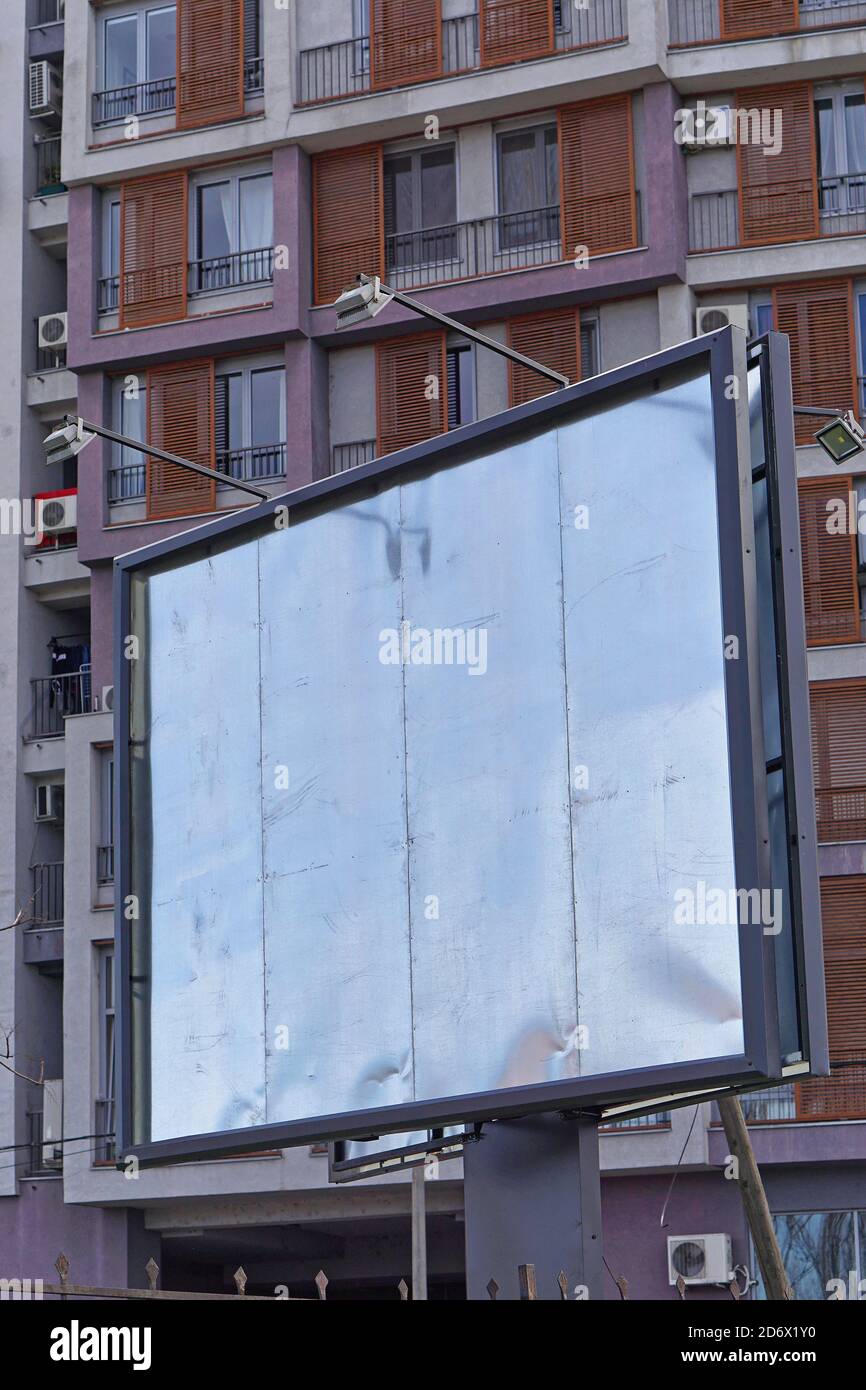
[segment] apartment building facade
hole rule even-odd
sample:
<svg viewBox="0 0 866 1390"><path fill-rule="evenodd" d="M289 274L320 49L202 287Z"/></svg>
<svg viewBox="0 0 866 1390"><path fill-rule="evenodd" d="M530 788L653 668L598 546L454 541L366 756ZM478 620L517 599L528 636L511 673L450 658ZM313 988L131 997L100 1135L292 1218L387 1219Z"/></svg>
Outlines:
<svg viewBox="0 0 866 1390"><path fill-rule="evenodd" d="M6 131L4 323L24 325L5 393L4 495L37 502L43 533L1 536L4 591L3 857L0 891L11 930L0 934L0 1210L0 1253L9 1273L47 1278L61 1249L87 1283L139 1284L151 1254L174 1287L222 1289L242 1262L252 1289L305 1291L323 1265L337 1294L386 1297L409 1268L409 1185L401 1176L332 1188L324 1154L301 1150L127 1174L113 1166L113 1026L112 559L245 502L239 479L276 494L533 398L539 380L401 308L338 333L332 300L359 270L376 275L578 380L732 321L756 334L774 326L790 334L796 401L864 412L866 278L866 0L406 0L176 0L21 0L0 61ZM866 748L866 655L861 597L866 545L856 524L829 532L826 505L841 497L855 519L866 467L834 472L803 428L798 459L833 1077L751 1097L745 1104L773 1211L800 1297L825 1297L828 1278L866 1278ZM606 1130L602 1139L606 1260L636 1298L671 1297L667 1236L729 1233L735 1263L757 1271L721 1132L709 1105ZM461 1297L463 1275L461 1163L451 1160L428 1185L431 1297ZM218 469L219 484L97 439L70 465L44 465L39 438L67 410ZM690 138L682 113L699 106L759 116L745 140Z"/></svg>

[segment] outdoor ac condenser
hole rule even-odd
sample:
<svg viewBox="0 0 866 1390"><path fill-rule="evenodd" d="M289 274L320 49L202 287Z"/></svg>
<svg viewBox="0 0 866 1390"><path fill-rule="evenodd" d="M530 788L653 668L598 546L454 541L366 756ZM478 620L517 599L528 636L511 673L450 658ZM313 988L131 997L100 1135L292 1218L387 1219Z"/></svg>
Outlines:
<svg viewBox="0 0 866 1390"><path fill-rule="evenodd" d="M669 1284L676 1285L678 1278L682 1277L686 1285L728 1284L732 1277L731 1236L724 1234L703 1234L668 1237L668 1262Z"/></svg>

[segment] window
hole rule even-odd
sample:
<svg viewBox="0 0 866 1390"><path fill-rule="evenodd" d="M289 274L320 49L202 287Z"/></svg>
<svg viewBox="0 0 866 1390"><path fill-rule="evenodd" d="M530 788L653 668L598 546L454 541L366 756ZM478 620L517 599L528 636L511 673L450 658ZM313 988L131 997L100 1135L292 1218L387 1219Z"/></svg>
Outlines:
<svg viewBox="0 0 866 1390"><path fill-rule="evenodd" d="M475 383L475 359L472 345L467 343L448 347L446 352L448 407L448 429L452 430L472 422L477 418Z"/></svg>
<svg viewBox="0 0 866 1390"><path fill-rule="evenodd" d="M598 320L588 318L582 314L580 325L580 351L581 379L584 380L600 373L599 329Z"/></svg>
<svg viewBox="0 0 866 1390"><path fill-rule="evenodd" d="M108 16L103 20L101 50L101 80L94 115L96 123L125 118L133 114L145 114L175 109L176 45L176 7L170 4L121 15Z"/></svg>
<svg viewBox="0 0 866 1390"><path fill-rule="evenodd" d="M866 293L858 293L856 297L857 329L859 337L858 348L858 363L859 405L862 413L866 409L866 355ZM866 417L861 413L861 419Z"/></svg>
<svg viewBox="0 0 866 1390"><path fill-rule="evenodd" d="M271 280L273 271L273 193L271 172L226 176L216 180L196 182L192 201L194 261L190 288L192 292L218 290Z"/></svg>
<svg viewBox="0 0 866 1390"><path fill-rule="evenodd" d="M356 41L353 45L353 68L355 75L369 74L370 64L369 7L369 0L352 0L353 26L353 37Z"/></svg>
<svg viewBox="0 0 866 1390"><path fill-rule="evenodd" d="M117 312L119 305L120 237L120 194L113 192L103 195L102 206L101 258L102 275L98 283L97 309L99 313Z"/></svg>
<svg viewBox="0 0 866 1390"><path fill-rule="evenodd" d="M772 330L774 326L772 302L763 302L754 306L753 317L755 336L761 336Z"/></svg>
<svg viewBox="0 0 866 1390"><path fill-rule="evenodd" d="M110 1161L114 1156L115 1090L115 1010L114 987L114 946L97 947L98 1051L98 1091L95 1108L96 1155L98 1161Z"/></svg>
<svg viewBox="0 0 866 1390"><path fill-rule="evenodd" d="M248 480L281 476L285 471L285 370L281 366L245 366L238 369L218 372L215 381L215 440L217 469L229 478Z"/></svg>
<svg viewBox="0 0 866 1390"><path fill-rule="evenodd" d="M859 88L827 90L815 100L815 119L819 207L822 215L829 218L857 211L866 211L866 100L861 83Z"/></svg>
<svg viewBox="0 0 866 1390"><path fill-rule="evenodd" d="M411 151L387 156L384 161L384 202L387 268L404 268L415 265L454 260L458 253L456 222L457 213L455 148L453 144L432 149Z"/></svg>
<svg viewBox="0 0 866 1390"><path fill-rule="evenodd" d="M554 124L521 131L500 133L497 140L497 163L499 202L499 243L502 250L534 243L559 240L559 165L557 129Z"/></svg>
<svg viewBox="0 0 866 1390"><path fill-rule="evenodd" d="M98 771L99 779L99 820L96 875L98 884L105 884L113 882L114 876L114 761L113 748L99 749Z"/></svg>
<svg viewBox="0 0 866 1390"><path fill-rule="evenodd" d="M112 415L113 427L117 432L142 441L146 441L147 415L147 389L144 377L131 376L127 378L118 378L113 384ZM109 501L115 503L143 497L145 489L145 456L143 452L116 443L111 445L112 453L109 477Z"/></svg>
<svg viewBox="0 0 866 1390"><path fill-rule="evenodd" d="M859 1281L866 1276L866 1211L849 1211L773 1214L773 1221L785 1268L797 1300L825 1301L829 1298L859 1299ZM753 1258L752 1264L758 1284L754 1294L760 1299L766 1298L758 1260Z"/></svg>

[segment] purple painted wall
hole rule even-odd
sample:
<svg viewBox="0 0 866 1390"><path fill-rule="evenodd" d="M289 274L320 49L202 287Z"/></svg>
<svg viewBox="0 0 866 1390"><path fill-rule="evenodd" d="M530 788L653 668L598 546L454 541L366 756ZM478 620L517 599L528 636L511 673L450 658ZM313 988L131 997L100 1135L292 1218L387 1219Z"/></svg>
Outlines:
<svg viewBox="0 0 866 1390"><path fill-rule="evenodd" d="M144 1232L142 1214L121 1209L64 1204L62 1178L21 1180L18 1197L0 1198L0 1278L40 1278L45 1282L58 1282L54 1263L61 1252L70 1259L70 1281L95 1286L145 1287L144 1266L150 1254L160 1263L160 1236Z"/></svg>

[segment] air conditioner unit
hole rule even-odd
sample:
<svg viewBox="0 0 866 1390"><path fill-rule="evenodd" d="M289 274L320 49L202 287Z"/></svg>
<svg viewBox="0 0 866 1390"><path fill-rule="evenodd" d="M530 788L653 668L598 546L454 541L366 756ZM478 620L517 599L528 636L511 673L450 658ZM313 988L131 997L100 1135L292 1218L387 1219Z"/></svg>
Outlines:
<svg viewBox="0 0 866 1390"><path fill-rule="evenodd" d="M732 1266L731 1240L728 1234L703 1234L667 1237L669 1285L676 1285L678 1278L682 1277L686 1285L728 1284L733 1277Z"/></svg>
<svg viewBox="0 0 866 1390"><path fill-rule="evenodd" d="M30 114L34 119L52 115L57 116L61 115L62 97L62 79L57 69L49 61L42 60L29 63L29 80L28 89Z"/></svg>
<svg viewBox="0 0 866 1390"><path fill-rule="evenodd" d="M44 1168L61 1168L63 1159L63 1083L61 1079L45 1080L43 1087L42 1144L42 1163Z"/></svg>
<svg viewBox="0 0 866 1390"><path fill-rule="evenodd" d="M59 823L63 821L65 788L63 783L37 782L36 787L34 820L38 822Z"/></svg>
<svg viewBox="0 0 866 1390"><path fill-rule="evenodd" d="M113 711L114 701L114 684L103 686L101 696L94 696L94 710Z"/></svg>
<svg viewBox="0 0 866 1390"><path fill-rule="evenodd" d="M711 107L701 103L695 111L690 111L687 119L682 124L678 136L685 153L692 154L725 147L733 143L733 121L730 106Z"/></svg>
<svg viewBox="0 0 866 1390"><path fill-rule="evenodd" d="M68 337L68 316L66 311L39 317L38 322L38 347L49 349L57 349L67 345Z"/></svg>
<svg viewBox="0 0 866 1390"><path fill-rule="evenodd" d="M36 531L38 535L48 535L75 530L77 526L77 489L67 489L53 493L37 494L34 499L36 503Z"/></svg>
<svg viewBox="0 0 866 1390"><path fill-rule="evenodd" d="M696 311L696 336L718 331L732 325L738 327L748 334L749 328L749 317L747 304L740 305L700 305Z"/></svg>

